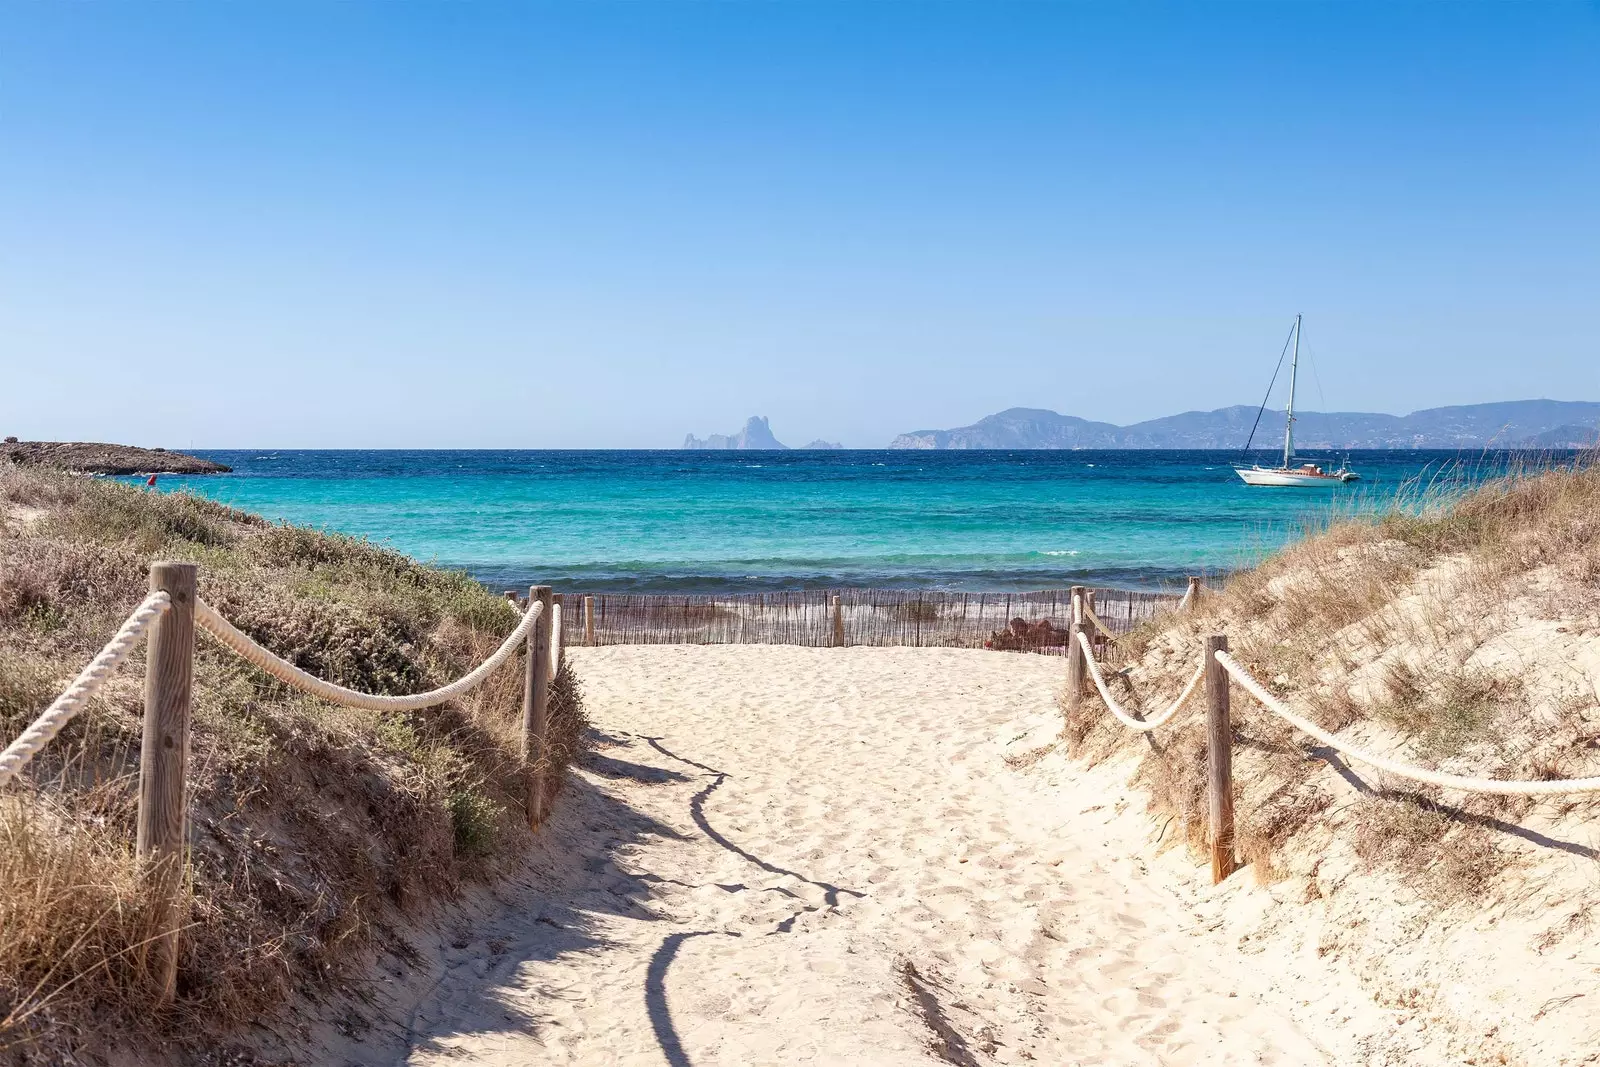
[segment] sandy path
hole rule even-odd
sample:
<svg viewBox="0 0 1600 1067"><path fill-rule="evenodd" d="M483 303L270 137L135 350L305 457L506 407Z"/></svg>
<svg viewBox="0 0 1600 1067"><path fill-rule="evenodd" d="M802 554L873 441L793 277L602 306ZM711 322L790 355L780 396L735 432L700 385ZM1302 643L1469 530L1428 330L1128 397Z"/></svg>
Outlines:
<svg viewBox="0 0 1600 1067"><path fill-rule="evenodd" d="M520 894L447 945L445 974L413 1014L408 1063L761 1064L833 1063L1296 1064L1357 1062L1347 1042L1380 1026L1360 993L1335 976L1310 984L1216 931L1214 893L1185 856L1155 862L1144 818L1126 810L1120 785L1057 760L1053 774L1007 764L1056 735L1060 660L969 651L760 647L620 647L574 652L593 720L607 740L582 770L545 836L537 875Z"/></svg>

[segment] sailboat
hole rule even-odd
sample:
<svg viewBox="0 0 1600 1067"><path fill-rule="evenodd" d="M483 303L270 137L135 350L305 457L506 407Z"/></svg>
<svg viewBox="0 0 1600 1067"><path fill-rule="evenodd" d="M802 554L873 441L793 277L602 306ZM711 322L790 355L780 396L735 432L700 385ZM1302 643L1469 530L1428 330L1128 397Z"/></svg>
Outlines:
<svg viewBox="0 0 1600 1067"><path fill-rule="evenodd" d="M1252 486L1301 487L1333 486L1357 480L1360 476L1342 464L1337 471L1324 471L1320 465L1308 463L1292 466L1294 455L1293 435L1295 394L1302 322L1302 316L1297 314L1292 336L1293 352L1282 465L1276 468L1236 465L1234 470L1246 484ZM1245 448L1247 453L1255 434L1253 430ZM1266 405L1265 399L1257 417L1257 425Z"/></svg>

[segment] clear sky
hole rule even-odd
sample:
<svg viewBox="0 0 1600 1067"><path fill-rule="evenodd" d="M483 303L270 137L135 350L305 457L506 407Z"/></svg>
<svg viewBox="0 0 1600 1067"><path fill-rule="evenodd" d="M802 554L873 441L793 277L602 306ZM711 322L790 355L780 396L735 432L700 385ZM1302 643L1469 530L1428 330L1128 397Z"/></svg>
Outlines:
<svg viewBox="0 0 1600 1067"><path fill-rule="evenodd" d="M669 447L763 413L788 444L823 437L874 448L903 430L960 425L1010 405L1036 406L1118 422L1257 400L1297 310L1318 369L1305 407L1386 411L1524 397L1600 400L1600 4L805 3L331 4L0 4L0 433L185 447Z"/></svg>

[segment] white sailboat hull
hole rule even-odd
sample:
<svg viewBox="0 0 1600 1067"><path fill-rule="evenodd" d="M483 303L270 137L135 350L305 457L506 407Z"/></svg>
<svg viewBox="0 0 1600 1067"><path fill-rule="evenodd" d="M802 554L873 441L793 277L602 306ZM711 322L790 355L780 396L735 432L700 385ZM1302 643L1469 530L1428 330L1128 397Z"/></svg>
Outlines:
<svg viewBox="0 0 1600 1067"><path fill-rule="evenodd" d="M1248 484L1254 486L1299 487L1322 487L1335 486L1357 479L1353 473L1313 473L1290 469L1253 468L1234 468L1239 477Z"/></svg>

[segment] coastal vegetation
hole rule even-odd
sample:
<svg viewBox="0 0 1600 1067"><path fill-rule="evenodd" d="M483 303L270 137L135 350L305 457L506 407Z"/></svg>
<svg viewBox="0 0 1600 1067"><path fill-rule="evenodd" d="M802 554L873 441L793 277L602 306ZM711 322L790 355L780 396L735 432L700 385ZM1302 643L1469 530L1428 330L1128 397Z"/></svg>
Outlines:
<svg viewBox="0 0 1600 1067"><path fill-rule="evenodd" d="M176 1003L156 1011L156 992L138 963L151 903L144 898L132 848L142 709L138 663L118 676L0 798L0 1060L59 1062L115 1032L178 1052L210 1045L239 1024L348 975L377 948L403 946L395 929L473 883L513 868L531 837L523 812L527 781L519 756L520 658L461 701L420 712L370 713L338 707L287 689L203 638L196 646L190 789L192 859ZM518 623L515 609L464 575L424 566L363 541L279 524L188 494L160 494L38 467L0 466L0 736L9 741L55 696L142 598L152 558L198 562L201 595L250 636L309 672L343 685L383 695L422 691L457 677L485 658ZM581 696L569 670L553 680L551 741L558 772L546 783L553 796L584 729Z"/></svg>
<svg viewBox="0 0 1600 1067"><path fill-rule="evenodd" d="M1143 626L1123 640L1117 684L1146 707L1160 707L1184 687L1205 634L1226 633L1237 660L1325 729L1431 769L1499 778L1542 780L1600 775L1600 703L1595 684L1600 651L1600 468L1589 456L1567 466L1517 472L1458 497L1437 496L1376 515L1345 519L1231 578L1195 608ZM1240 851L1265 881L1298 874L1317 895L1335 888L1317 876L1337 838L1365 860L1391 867L1436 909L1474 900L1508 869L1542 863L1544 852L1526 848L1527 835L1506 831L1533 816L1551 837L1575 836L1600 813L1600 802L1589 793L1537 803L1531 798L1458 794L1392 781L1321 749L1304 749L1291 728L1239 693L1234 700ZM1069 741L1093 761L1134 752L1157 809L1175 816L1196 844L1205 835L1205 733L1196 720L1149 741L1122 731L1108 715L1091 713L1073 724ZM1583 915L1600 903L1591 887L1570 905Z"/></svg>

